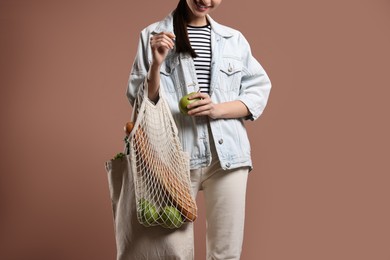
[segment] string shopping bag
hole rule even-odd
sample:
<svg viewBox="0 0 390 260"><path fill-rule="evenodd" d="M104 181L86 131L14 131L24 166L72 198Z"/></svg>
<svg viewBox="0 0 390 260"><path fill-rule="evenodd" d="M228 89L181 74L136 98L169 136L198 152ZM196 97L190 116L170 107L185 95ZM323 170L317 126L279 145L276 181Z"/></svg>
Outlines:
<svg viewBox="0 0 390 260"><path fill-rule="evenodd" d="M161 87L160 92L159 99L156 104L152 103L147 97L147 90L144 91L145 95L137 112L133 111L132 119L136 117L134 126L129 135L129 152L134 181L138 221L145 226L152 226L159 225L166 228L178 228L186 221L193 222L197 216L197 210L196 203L191 191L189 160L187 153L183 152L178 135L178 131Z"/></svg>

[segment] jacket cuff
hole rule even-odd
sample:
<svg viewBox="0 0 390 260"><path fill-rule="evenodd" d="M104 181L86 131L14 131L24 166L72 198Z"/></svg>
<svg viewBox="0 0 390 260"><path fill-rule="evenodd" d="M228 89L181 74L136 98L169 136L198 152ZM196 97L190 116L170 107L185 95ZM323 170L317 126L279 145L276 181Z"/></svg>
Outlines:
<svg viewBox="0 0 390 260"><path fill-rule="evenodd" d="M256 109L256 103L251 100L250 98L243 96L239 97L238 100L242 102L248 109L250 114L248 116L244 117L245 120L249 120L253 121L257 119L261 114L261 111L258 110L260 109Z"/></svg>

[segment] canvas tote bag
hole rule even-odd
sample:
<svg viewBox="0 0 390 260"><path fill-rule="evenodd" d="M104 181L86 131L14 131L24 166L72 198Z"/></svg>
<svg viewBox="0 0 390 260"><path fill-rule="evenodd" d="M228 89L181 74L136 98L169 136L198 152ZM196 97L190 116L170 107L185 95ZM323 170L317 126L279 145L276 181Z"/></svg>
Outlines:
<svg viewBox="0 0 390 260"><path fill-rule="evenodd" d="M157 104L152 104L145 94L140 107L138 107L139 100L136 100L132 114L132 120L136 119L135 125L132 134L125 138L125 152L117 155L114 159L107 161L105 165L108 176L108 181L114 221L114 227L117 252L117 260L189 260L193 259L194 252L193 235L193 226L191 222L186 222L178 227L165 228L160 225L148 225L151 223L141 223L146 220L140 216L140 196L136 190L140 188L135 183L138 179L133 169L137 169L134 158L138 156L132 149L131 140L139 127L142 126L142 117L135 112L142 113L142 116L148 116L143 112L151 108L155 110L157 106L161 106L163 110L170 109L166 103L160 87L160 98ZM174 120L170 114L170 120ZM147 198L152 201L155 198ZM146 88L143 92L147 93Z"/></svg>

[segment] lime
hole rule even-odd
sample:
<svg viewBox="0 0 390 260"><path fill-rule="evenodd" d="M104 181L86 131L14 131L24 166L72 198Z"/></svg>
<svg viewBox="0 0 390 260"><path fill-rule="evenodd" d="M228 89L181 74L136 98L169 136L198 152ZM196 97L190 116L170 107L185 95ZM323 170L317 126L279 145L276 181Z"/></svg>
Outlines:
<svg viewBox="0 0 390 260"><path fill-rule="evenodd" d="M180 211L176 208L172 206L167 206L163 208L161 215L162 226L166 228L171 228L171 229L175 228L179 228L183 223L184 222L181 215Z"/></svg>

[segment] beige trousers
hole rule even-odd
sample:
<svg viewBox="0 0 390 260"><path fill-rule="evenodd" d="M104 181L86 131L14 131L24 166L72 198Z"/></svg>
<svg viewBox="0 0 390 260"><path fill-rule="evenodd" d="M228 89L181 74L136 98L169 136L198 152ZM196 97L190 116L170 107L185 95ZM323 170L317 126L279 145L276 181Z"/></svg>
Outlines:
<svg viewBox="0 0 390 260"><path fill-rule="evenodd" d="M207 260L236 260L240 259L243 240L244 228L246 187L248 174L248 167L229 170L223 170L220 166L219 160L215 159L209 167L193 170L191 172L191 178L193 191L196 195L198 191L202 191L204 194L206 210L206 219L207 223L206 236ZM217 158L215 153L213 158Z"/></svg>
<svg viewBox="0 0 390 260"><path fill-rule="evenodd" d="M246 188L248 173L248 168L244 168L234 169L226 171L221 168L217 157L214 153L213 160L210 166L201 169L191 170L191 178L192 188L195 195L200 191L204 193L206 212L206 220L207 224L206 233L206 260L239 260L240 258L243 240L245 212L245 204ZM168 231L162 230L163 233L158 236L161 242L155 241L159 244L154 253L149 252L144 259L151 260L194 260L194 236L192 223L186 223L180 229L173 231ZM196 259L205 259L204 256L197 255ZM161 244L164 244L164 250L161 250ZM153 245L148 245L153 249Z"/></svg>

